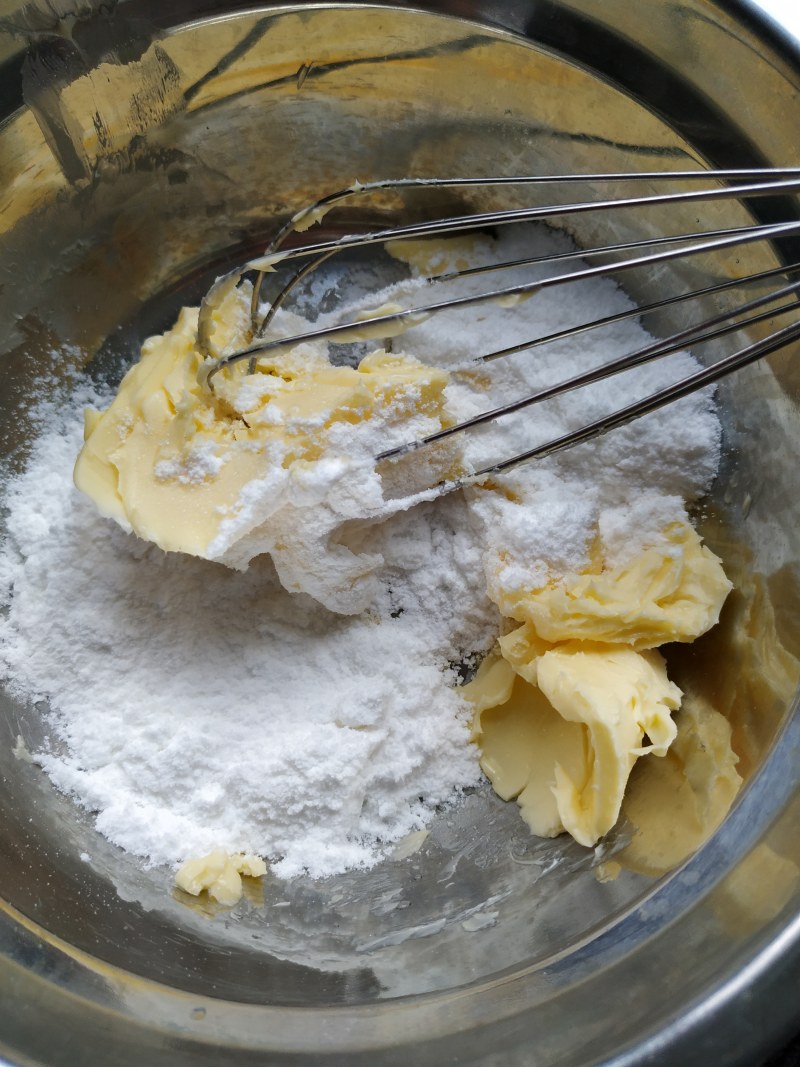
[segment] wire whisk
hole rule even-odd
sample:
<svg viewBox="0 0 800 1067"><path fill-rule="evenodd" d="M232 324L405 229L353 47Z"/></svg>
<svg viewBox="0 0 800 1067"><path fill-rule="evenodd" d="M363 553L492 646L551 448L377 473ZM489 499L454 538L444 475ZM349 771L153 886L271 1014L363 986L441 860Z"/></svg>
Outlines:
<svg viewBox="0 0 800 1067"><path fill-rule="evenodd" d="M446 310L474 308L491 302L510 309L547 288L569 286L589 278L612 276L760 242L787 248L800 233L796 196L800 190L800 168L442 179L408 179L357 183L324 197L295 213L278 231L264 253L218 279L204 298L199 315L198 346L206 359L201 373L205 384L213 390L214 377L225 368L246 360L251 374L262 357L275 358L304 342L323 341L339 344L372 338L386 341ZM537 222L558 226L573 216L729 200L746 201L767 198L781 220L628 240L556 254L474 266L430 276L429 282L442 297L410 308L383 310L288 337L271 338L268 331L276 313L299 284L339 253L406 240L433 239L489 231L515 224ZM389 461L537 404L688 348L766 323L767 335L752 341L685 378L557 438L506 457L441 485L442 493L595 438L712 384L799 339L800 262L791 261L773 268L720 281L478 355L473 364L487 364L510 355L606 328L622 320L672 308L684 312L694 300L722 308L675 332L595 368L500 405L423 438L409 440L374 457L379 462ZM679 181L683 187L677 191L618 196L495 211L478 211L334 237L288 247L289 238L314 226L343 201L385 191L551 186L561 189L577 183L598 190L622 183L649 185ZM218 353L213 342L212 316L221 299L234 286L252 275L250 343L238 351ZM263 277L280 265L294 262L301 265L262 311ZM491 285L482 293L447 296L447 286L460 278L491 275ZM503 286L503 271L545 265L560 272L526 282ZM717 297L763 283L769 290L756 297L736 296L723 308Z"/></svg>

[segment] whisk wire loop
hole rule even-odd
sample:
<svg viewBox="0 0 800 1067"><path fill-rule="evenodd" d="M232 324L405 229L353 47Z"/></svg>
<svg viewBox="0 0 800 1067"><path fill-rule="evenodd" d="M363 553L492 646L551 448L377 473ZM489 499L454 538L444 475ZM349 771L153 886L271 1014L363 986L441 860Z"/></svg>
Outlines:
<svg viewBox="0 0 800 1067"><path fill-rule="evenodd" d="M797 209L787 212L788 197L800 194L800 168L759 169L440 179L404 179L355 184L325 196L294 214L278 231L264 253L218 279L201 305L197 344L206 358L200 376L211 391L216 373L246 359L253 374L260 358L275 359L302 343L324 341L339 344L374 339L385 342L441 313L470 309L489 303L511 308L544 290L733 249L756 242L777 242L800 235ZM436 273L425 280L441 288L463 279L527 268L567 268L563 271L477 293L457 294L411 307L368 312L355 319L317 327L290 337L267 337L277 311L300 284L338 253L396 242L479 232L519 223L558 222L580 214L756 198L777 197L786 220L650 236L588 248L482 264ZM769 282L769 292L725 309L617 359L481 413L472 418L378 454L375 462L387 462L460 433L465 433L536 404L685 349L798 312L799 280L775 287L772 281L798 272L799 262L709 284L474 356L469 364L480 365L694 300L714 298L730 290ZM610 197L458 215L339 236L286 249L287 238L319 222L342 201L380 191L461 189L492 186L649 185L670 181L706 183L706 187ZM800 321L794 321L747 345L687 377L561 437L440 484L438 492L447 492L587 441L704 388L800 338ZM237 351L217 354L212 341L213 311L226 291L254 271L250 344ZM261 313L262 282L266 274L286 261L305 261Z"/></svg>
<svg viewBox="0 0 800 1067"><path fill-rule="evenodd" d="M692 243L687 247L673 248L628 259L588 267L575 271L474 295L458 296L417 307L366 317L354 322L339 323L283 338L259 341L241 350L219 357L206 376L207 384L223 368L260 354L274 358L287 352L297 345L313 341L327 341L343 343L365 339L395 336L441 312L467 309L488 303L509 304L514 300L528 298L545 289L659 264L696 255L718 251L742 244L800 234L800 221L755 226L743 232L737 230L733 235ZM686 234L684 239L692 241L692 234Z"/></svg>

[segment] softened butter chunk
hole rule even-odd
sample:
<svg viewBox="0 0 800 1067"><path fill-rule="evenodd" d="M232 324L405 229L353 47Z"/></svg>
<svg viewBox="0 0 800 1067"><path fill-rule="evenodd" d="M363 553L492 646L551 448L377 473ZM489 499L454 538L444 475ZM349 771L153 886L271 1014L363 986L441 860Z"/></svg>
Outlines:
<svg viewBox="0 0 800 1067"><path fill-rule="evenodd" d="M690 642L716 624L723 603L732 587L718 559L705 545L689 523L677 522L668 527L658 544L641 552L629 564L592 573L570 574L541 588L493 586L492 593L503 613L518 621L530 623L539 638L550 643L579 640L628 645L637 650L653 648L667 642Z"/></svg>
<svg viewBox="0 0 800 1067"><path fill-rule="evenodd" d="M495 587L493 594L503 611L522 623L498 640L499 655L487 660L463 692L475 708L473 736L481 748L481 766L502 799L515 799L526 822L537 835L548 837L567 831L580 843L591 847L617 823L632 769L642 755L666 756L678 733L672 715L680 707L682 692L668 679L664 661L654 647L667 641L691 641L715 623L731 585L720 564L688 523L670 523L656 543L616 568L599 566L591 573L570 573L543 588ZM692 814L698 828L688 838L710 831L731 800L738 778L733 768L729 736L712 715L696 720L687 715L683 736L668 770L680 766L681 775L655 772L656 781L684 782L686 794L702 804L702 783L716 783L706 811Z"/></svg>
<svg viewBox="0 0 800 1067"><path fill-rule="evenodd" d="M266 874L266 864L260 857L249 854L228 854L224 849L217 849L205 856L188 860L179 869L175 877L176 886L195 897L206 891L209 897L226 906L232 906L238 902L242 895L242 876L253 877L260 877Z"/></svg>
<svg viewBox="0 0 800 1067"><path fill-rule="evenodd" d="M358 368L332 365L323 346L303 343L275 360L261 359L253 375L243 362L215 375L213 391L197 380L203 360L196 343L198 310L184 308L171 331L145 341L139 362L126 374L109 409L86 413L85 443L75 466L75 485L93 499L100 513L165 550L186 553L244 569L255 555L271 553L283 584L291 591L305 591L336 612L357 613L369 605L380 557L352 550L337 533L348 520L377 521L408 503L385 500L373 457L390 443L392 430L403 438L445 426L443 391L449 375L410 356L377 352L363 359ZM229 290L214 311L215 343L224 351L247 343L247 288Z"/></svg>
<svg viewBox="0 0 800 1067"><path fill-rule="evenodd" d="M663 756L676 733L671 714L680 704L681 692L667 677L664 661L657 652L640 653L628 648L570 643L545 652L538 661L538 686L523 679L504 661L496 661L481 669L465 693L481 709L476 732L481 749L481 766L502 799L516 799L526 822L537 835L551 837L566 830L581 844L592 845L616 824L629 774L638 757L649 752ZM500 706L486 706L508 693Z"/></svg>

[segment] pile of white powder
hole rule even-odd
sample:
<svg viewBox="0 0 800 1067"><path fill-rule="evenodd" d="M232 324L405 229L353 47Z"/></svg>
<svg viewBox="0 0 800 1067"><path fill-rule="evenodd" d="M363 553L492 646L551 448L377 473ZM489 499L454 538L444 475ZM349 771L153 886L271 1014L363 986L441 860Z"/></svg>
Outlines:
<svg viewBox="0 0 800 1067"><path fill-rule="evenodd" d="M496 577L498 566L551 576L585 565L593 539L602 537L609 558L631 553L707 488L718 462L719 428L707 396L695 396L599 441L509 475L510 495L478 491L416 506L365 533L362 549L384 556L374 603L362 616L341 617L279 587L270 559L258 558L244 574L197 559L166 554L104 521L72 486L72 468L82 442L82 408L91 398L84 389L65 405L41 407L42 428L24 472L6 481L7 539L0 563L0 596L7 609L0 623L0 664L12 694L26 701L47 700L53 744L35 757L56 784L97 816L98 831L151 864L173 864L216 848L263 854L282 877L305 871L316 877L376 863L392 842L429 824L435 810L481 780L475 748L468 743L468 711L457 690L457 666L489 649L502 621L486 594L485 569ZM610 283L594 280L568 292L550 291L511 311L496 307L432 320L395 345L429 363L455 368L475 354L629 306L629 300ZM513 357L491 367L491 400L482 379L455 375L447 394L452 415L465 418L505 395L518 395L646 344L647 334L629 320L603 333ZM574 427L690 372L695 363L684 354L517 416L512 426L470 438L466 455L476 463ZM545 231L519 230L481 249L505 260L563 247L562 239Z"/></svg>

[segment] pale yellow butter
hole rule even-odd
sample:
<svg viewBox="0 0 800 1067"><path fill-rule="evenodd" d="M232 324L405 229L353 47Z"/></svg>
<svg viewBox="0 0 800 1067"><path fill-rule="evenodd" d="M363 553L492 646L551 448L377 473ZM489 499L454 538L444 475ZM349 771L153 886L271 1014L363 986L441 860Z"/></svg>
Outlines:
<svg viewBox="0 0 800 1067"><path fill-rule="evenodd" d="M481 765L500 797L517 800L526 821L539 836L553 836L566 830L582 844L592 845L616 824L629 774L637 758L648 752L663 756L676 733L671 714L680 704L681 691L668 680L664 663L658 652L639 653L623 647L568 643L545 652L538 661L538 687L522 679L504 659L481 669L466 694L481 706L500 697L500 706L480 712L476 731L482 754ZM505 686L499 686L501 672L505 672Z"/></svg>
<svg viewBox="0 0 800 1067"><path fill-rule="evenodd" d="M673 868L699 847L717 827L727 813L742 783L736 767L738 761L731 744L731 728L724 716L697 697L688 697L679 713L677 735L665 758L632 775L623 806L623 813L634 828L633 840L619 855L620 861L628 868L652 875L659 875Z"/></svg>
<svg viewBox="0 0 800 1067"><path fill-rule="evenodd" d="M266 875L266 863L260 857L249 854L228 854L224 849L217 849L205 856L188 860L179 869L175 877L176 886L195 897L206 891L209 897L226 906L232 906L238 902L242 895L242 876L257 878Z"/></svg>
<svg viewBox="0 0 800 1067"><path fill-rule="evenodd" d="M522 622L529 622L542 640L552 643L569 640L584 640L626 644L637 649L653 648L667 642L693 640L717 622L722 605L732 586L723 571L719 559L703 545L692 525L676 522L665 531L662 542L642 552L628 564L596 573L571 574L542 588L504 587L500 582L490 582L490 592L505 615Z"/></svg>
<svg viewBox="0 0 800 1067"><path fill-rule="evenodd" d="M198 309L183 309L173 329L144 343L140 361L127 374L108 410L86 413L85 443L75 466L75 485L93 499L102 514L165 550L187 553L243 569L256 554L271 553L286 588L308 592L333 610L349 613L363 610L370 598L365 584L381 559L351 552L343 542L328 549L336 528L349 519L377 520L393 510L384 499L372 456L380 449L371 438L364 455L331 444L337 434L371 422L381 430L404 426L410 416L428 418L431 431L445 426L443 391L449 375L408 356L377 352L363 359L358 368L331 365L323 349L306 343L274 360L260 359L256 373L248 376L244 363L215 376L213 391L197 379L203 361L196 344ZM231 289L214 311L215 338L222 350L245 342L247 290Z"/></svg>
<svg viewBox="0 0 800 1067"><path fill-rule="evenodd" d="M432 277L465 270L475 265L476 254L486 239L476 235L465 235L447 238L437 237L435 243L421 239L403 239L387 242L386 251L396 259L410 266L417 276Z"/></svg>
<svg viewBox="0 0 800 1067"><path fill-rule="evenodd" d="M494 589L495 598L504 612L523 623L499 639L499 656L487 660L463 693L475 705L474 736L481 749L481 766L502 799L516 799L522 815L535 834L550 837L567 830L578 842L591 847L616 824L631 771L641 755L665 756L677 734L672 715L680 706L682 692L668 679L663 658L652 647L667 641L692 640L715 623L731 586L719 562L688 523L674 523L664 533L662 540L622 567L604 569L592 574L569 574L541 589ZM690 780L697 776L690 761L684 770Z"/></svg>

